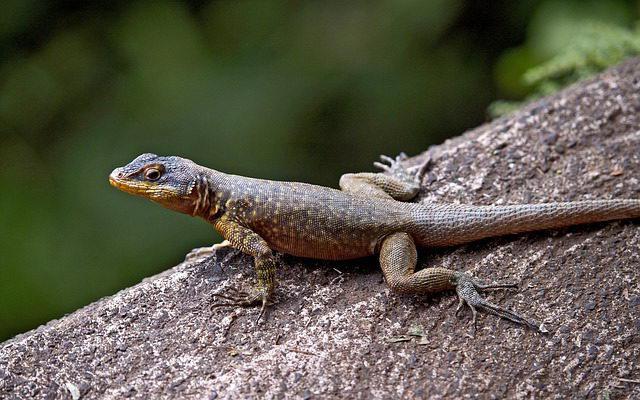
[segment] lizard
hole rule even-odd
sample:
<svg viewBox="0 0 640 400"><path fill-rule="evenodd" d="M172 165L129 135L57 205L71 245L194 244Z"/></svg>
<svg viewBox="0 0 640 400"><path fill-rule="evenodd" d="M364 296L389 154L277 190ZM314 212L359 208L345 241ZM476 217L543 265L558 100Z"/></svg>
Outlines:
<svg viewBox="0 0 640 400"><path fill-rule="evenodd" d="M230 289L214 296L223 299L212 306L260 306L259 321L267 305L271 305L276 282L278 255L283 253L300 257L329 260L344 260L377 255L387 285L394 292L405 294L426 294L454 289L459 299L456 315L465 304L472 310L472 324L476 327L477 309L544 333L538 324L513 311L490 302L480 295L483 290L518 286L513 283L486 284L466 273L442 267L429 267L417 270L417 247L438 247L459 245L486 238L564 227L580 224L640 217L640 199L593 200L509 205L466 205L410 202L417 196L428 162L409 169L402 166L407 157L404 153L395 158L381 156L381 161L373 164L383 171L343 174L339 182L340 190L306 183L273 181L229 174L201 166L186 158L144 153L125 166L114 169L109 178L110 184L127 193L144 197L172 210L204 219L213 225L225 240L222 244L196 251L192 254L208 254L218 247L228 245L253 257L258 283L249 290Z"/></svg>

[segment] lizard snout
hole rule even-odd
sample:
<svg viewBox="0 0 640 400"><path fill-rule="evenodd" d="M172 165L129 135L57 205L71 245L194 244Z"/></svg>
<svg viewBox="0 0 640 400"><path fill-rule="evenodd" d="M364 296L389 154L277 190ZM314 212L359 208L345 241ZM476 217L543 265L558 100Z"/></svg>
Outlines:
<svg viewBox="0 0 640 400"><path fill-rule="evenodd" d="M117 168L113 170L109 176L109 181L112 186L118 187L121 182L121 181L124 176L124 174L121 168Z"/></svg>

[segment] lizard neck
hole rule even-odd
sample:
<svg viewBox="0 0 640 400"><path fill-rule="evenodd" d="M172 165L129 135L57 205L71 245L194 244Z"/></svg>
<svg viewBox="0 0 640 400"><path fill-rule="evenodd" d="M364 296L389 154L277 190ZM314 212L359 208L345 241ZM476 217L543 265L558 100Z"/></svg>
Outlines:
<svg viewBox="0 0 640 400"><path fill-rule="evenodd" d="M224 190L225 174L218 171L208 169L204 169L197 173L192 183L193 205L192 215L203 218L208 221L212 221L219 218L225 211L225 204L228 199L227 191Z"/></svg>

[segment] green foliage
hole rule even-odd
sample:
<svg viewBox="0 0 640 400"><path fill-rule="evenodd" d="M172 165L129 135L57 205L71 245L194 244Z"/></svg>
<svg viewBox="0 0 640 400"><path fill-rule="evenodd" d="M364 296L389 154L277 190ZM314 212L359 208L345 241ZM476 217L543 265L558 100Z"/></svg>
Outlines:
<svg viewBox="0 0 640 400"><path fill-rule="evenodd" d="M514 76L510 76L511 81L503 83L503 88L509 87L511 94L516 93L518 97L526 93L525 99L514 101L502 100L494 101L489 107L489 114L493 117L505 115L521 107L524 103L555 92L566 86L595 74L630 57L640 54L640 28L633 29L627 28L629 12L625 13L620 2L612 1L596 2L571 2L547 1L532 19L530 29L530 38L524 46L510 51L504 55L497 69L502 77L507 76L506 71L517 71L517 79L521 82L513 84Z"/></svg>
<svg viewBox="0 0 640 400"><path fill-rule="evenodd" d="M527 71L523 77L527 85L537 86L537 91L544 94L553 92L568 84L592 75L620 62L626 58L640 54L640 29L629 30L616 26L593 21L587 21L574 38L570 46L549 60Z"/></svg>

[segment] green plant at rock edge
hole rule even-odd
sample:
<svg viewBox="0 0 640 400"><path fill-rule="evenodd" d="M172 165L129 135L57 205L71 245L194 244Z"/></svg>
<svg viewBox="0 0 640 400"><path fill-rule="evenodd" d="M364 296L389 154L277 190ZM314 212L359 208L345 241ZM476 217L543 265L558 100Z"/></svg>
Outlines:
<svg viewBox="0 0 640 400"><path fill-rule="evenodd" d="M640 23L636 23L635 30L595 21L590 21L584 25L565 49L546 61L527 70L522 77L526 85L532 88L531 94L521 101L497 100L488 107L489 116L495 118L509 114L528 102L553 93L573 83L591 76L630 57L640 55Z"/></svg>

